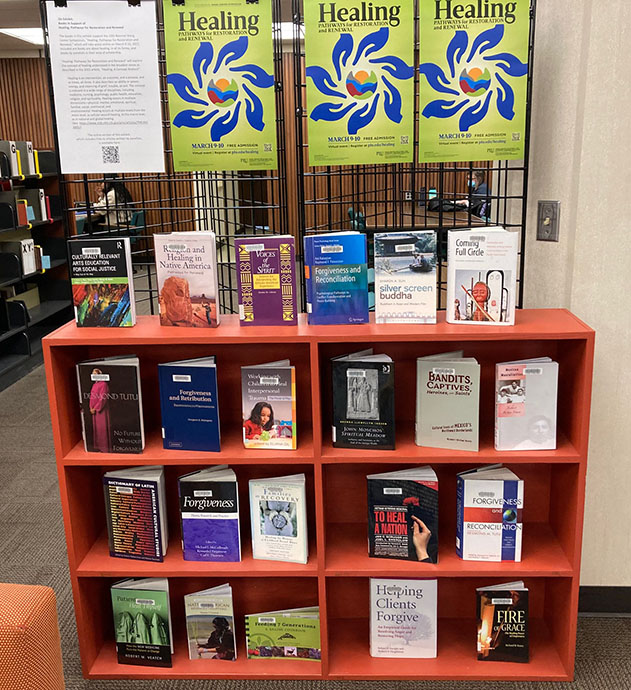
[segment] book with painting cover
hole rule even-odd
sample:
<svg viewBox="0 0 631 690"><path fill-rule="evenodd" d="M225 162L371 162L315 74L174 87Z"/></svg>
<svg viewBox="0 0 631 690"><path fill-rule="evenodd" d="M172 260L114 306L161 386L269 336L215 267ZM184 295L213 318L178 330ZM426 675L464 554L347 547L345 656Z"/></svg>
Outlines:
<svg viewBox="0 0 631 690"><path fill-rule="evenodd" d="M477 588L477 658L481 661L495 661L528 663L529 659L529 592L523 581L517 581Z"/></svg>
<svg viewBox="0 0 631 690"><path fill-rule="evenodd" d="M229 583L221 585L197 592L186 594L184 598L189 655L190 660L205 659L213 659L231 661L235 661L237 657L237 647L235 639L235 624L233 606L232 590Z"/></svg>

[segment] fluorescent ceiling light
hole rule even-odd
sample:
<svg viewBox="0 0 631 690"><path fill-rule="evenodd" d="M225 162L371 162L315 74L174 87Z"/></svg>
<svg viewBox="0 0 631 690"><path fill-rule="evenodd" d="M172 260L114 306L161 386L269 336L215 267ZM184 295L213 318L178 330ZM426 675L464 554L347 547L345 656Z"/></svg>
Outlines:
<svg viewBox="0 0 631 690"><path fill-rule="evenodd" d="M7 35L32 44L40 46L44 46L44 34L42 29L37 27L33 27L31 28L6 28L0 29L0 33Z"/></svg>
<svg viewBox="0 0 631 690"><path fill-rule="evenodd" d="M294 24L291 22L280 22L281 36L281 41L289 41L293 40L294 32ZM301 26L300 29L300 35L301 40L304 36L304 27ZM278 27L277 23L274 27Z"/></svg>

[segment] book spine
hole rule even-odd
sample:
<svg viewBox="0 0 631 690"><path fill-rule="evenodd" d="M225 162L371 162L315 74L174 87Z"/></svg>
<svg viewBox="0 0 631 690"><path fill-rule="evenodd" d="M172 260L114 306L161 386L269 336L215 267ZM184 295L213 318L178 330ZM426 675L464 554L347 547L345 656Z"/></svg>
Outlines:
<svg viewBox="0 0 631 690"><path fill-rule="evenodd" d="M308 323L311 324L312 320L313 304L312 299L312 276L311 276L313 268L313 239L308 236L304 238L304 261L305 283L306 306Z"/></svg>
<svg viewBox="0 0 631 690"><path fill-rule="evenodd" d="M462 477L458 477L457 482L457 493L456 495L457 501L456 539L456 552L459 557L463 559L464 546L463 542L464 538L464 480Z"/></svg>

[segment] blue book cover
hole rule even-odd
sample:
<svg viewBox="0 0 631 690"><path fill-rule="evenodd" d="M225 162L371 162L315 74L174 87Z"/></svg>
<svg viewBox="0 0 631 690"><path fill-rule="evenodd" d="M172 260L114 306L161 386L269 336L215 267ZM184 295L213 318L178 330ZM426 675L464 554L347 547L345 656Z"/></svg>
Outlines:
<svg viewBox="0 0 631 690"><path fill-rule="evenodd" d="M200 561L237 562L241 560L241 552L239 522L238 487L235 473L224 464L195 472L179 477L178 483L182 528L182 547L184 560Z"/></svg>
<svg viewBox="0 0 631 690"><path fill-rule="evenodd" d="M305 237L305 269L308 324L344 324L365 323L369 321L368 306L368 290L367 247L365 234L348 232L309 236Z"/></svg>
<svg viewBox="0 0 631 690"><path fill-rule="evenodd" d="M220 429L216 369L214 356L196 359L159 364L159 375L163 446L166 449L173 449L220 452Z"/></svg>

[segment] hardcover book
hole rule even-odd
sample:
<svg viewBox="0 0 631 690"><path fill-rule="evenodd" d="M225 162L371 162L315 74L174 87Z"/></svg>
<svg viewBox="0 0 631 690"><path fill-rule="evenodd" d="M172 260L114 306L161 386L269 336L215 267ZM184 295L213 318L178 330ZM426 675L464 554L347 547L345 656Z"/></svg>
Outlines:
<svg viewBox="0 0 631 690"><path fill-rule="evenodd" d="M166 504L164 470L164 466L141 466L132 468L111 471L104 474L103 481L110 555L114 557L162 562L168 546L168 529L166 517Z"/></svg>
<svg viewBox="0 0 631 690"><path fill-rule="evenodd" d="M295 367L291 366L288 359L254 366L241 367L243 428L243 440L245 448L263 448L281 450L296 450L297 444L295 374Z"/></svg>
<svg viewBox="0 0 631 690"><path fill-rule="evenodd" d="M319 606L294 609L288 609L255 614L245 615L246 642L248 659L299 659L309 661L321 661L321 652Z"/></svg>
<svg viewBox="0 0 631 690"><path fill-rule="evenodd" d="M134 356L121 356L81 362L76 365L84 444L86 452L119 453L140 453L144 449L145 441L143 418L139 359Z"/></svg>
<svg viewBox="0 0 631 690"><path fill-rule="evenodd" d="M295 260L295 245L293 236L288 235L239 238L234 240L237 269L240 324L244 326L269 325L295 325L297 321L297 294Z"/></svg>
<svg viewBox="0 0 631 690"><path fill-rule="evenodd" d="M496 363L495 449L500 451L507 450L545 450L556 449L558 364L547 357Z"/></svg>
<svg viewBox="0 0 631 690"><path fill-rule="evenodd" d="M370 557L409 560L427 563L438 563L438 481L434 470L428 465L404 470L368 475L367 479L368 499L368 544Z"/></svg>
<svg viewBox="0 0 631 690"><path fill-rule="evenodd" d="M111 585L111 593L118 664L166 667L172 667L173 640L169 599L169 587L167 578L152 578L136 579L130 578Z"/></svg>
<svg viewBox="0 0 631 690"><path fill-rule="evenodd" d="M481 661L529 662L529 592L522 581L507 583L478 588L476 592L477 596L477 658Z"/></svg>
<svg viewBox="0 0 631 690"><path fill-rule="evenodd" d="M129 238L110 237L72 239L68 241L69 269L72 288L75 317L77 326L126 327L136 325L136 315L130 243Z"/></svg>
<svg viewBox="0 0 631 690"><path fill-rule="evenodd" d="M417 358L417 383L415 441L419 446L459 450L479 451L479 394L480 366L474 358L464 358L462 350Z"/></svg>
<svg viewBox="0 0 631 690"><path fill-rule="evenodd" d="M184 560L199 561L236 562L241 561L241 550L239 524L239 505L237 480L234 471L225 465L221 465L193 472L179 477L178 482L182 532L182 547Z"/></svg>
<svg viewBox="0 0 631 690"><path fill-rule="evenodd" d="M258 559L301 563L306 564L308 559L308 543L306 509L305 474L296 474L287 476L249 480L249 491L253 558Z"/></svg>
<svg viewBox="0 0 631 690"><path fill-rule="evenodd" d="M35 166L33 145L31 141L17 141L14 143L19 154L19 158L21 167L21 174L25 176L31 176L35 175L37 171Z"/></svg>
<svg viewBox="0 0 631 690"><path fill-rule="evenodd" d="M452 230L448 232L448 262L446 319L448 323L467 323L485 325L511 325L515 324L516 282L519 234L498 227L480 229Z"/></svg>
<svg viewBox="0 0 631 690"><path fill-rule="evenodd" d="M186 595L184 597L189 656L190 660L205 659L213 659L235 661L237 656L237 647L235 641L235 627L231 586L227 583L222 585Z"/></svg>
<svg viewBox="0 0 631 690"><path fill-rule="evenodd" d="M395 449L394 380L394 363L387 354L373 354L372 348L359 352L331 359L333 404L332 441L334 447L366 449Z"/></svg>
<svg viewBox="0 0 631 690"><path fill-rule="evenodd" d="M346 324L365 323L369 322L368 302L367 244L365 234L354 232L345 232L320 235L309 235L304 238L307 312L309 324Z"/></svg>
<svg viewBox="0 0 631 690"><path fill-rule="evenodd" d="M214 232L196 232L154 233L154 239L159 300L160 322L162 326L200 327L207 328L219 326L220 317L218 301L218 281L216 251L216 240Z"/></svg>
<svg viewBox="0 0 631 690"><path fill-rule="evenodd" d="M436 231L411 231L400 232L376 233L374 237L375 295L375 323L436 323Z"/></svg>
<svg viewBox="0 0 631 690"><path fill-rule="evenodd" d="M370 578L370 655L374 657L397 658L437 658L437 579L392 579Z"/></svg>
<svg viewBox="0 0 631 690"><path fill-rule="evenodd" d="M521 561L523 522L524 485L522 480L510 470L499 465L491 465L463 472L457 474L457 505L456 548L458 556L464 560L481 561Z"/></svg>
<svg viewBox="0 0 631 690"><path fill-rule="evenodd" d="M177 449L220 452L220 429L216 365L214 356L158 364L158 374L160 390L163 447L167 449Z"/></svg>

